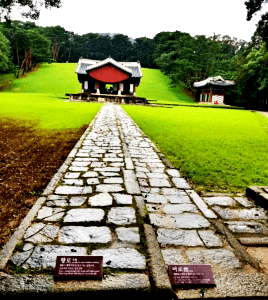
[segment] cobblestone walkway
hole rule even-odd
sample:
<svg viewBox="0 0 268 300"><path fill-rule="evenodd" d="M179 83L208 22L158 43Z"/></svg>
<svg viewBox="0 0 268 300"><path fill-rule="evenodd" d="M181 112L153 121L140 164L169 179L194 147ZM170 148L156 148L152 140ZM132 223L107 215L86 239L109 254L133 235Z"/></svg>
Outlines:
<svg viewBox="0 0 268 300"><path fill-rule="evenodd" d="M128 116L120 106L112 105L104 105L89 128L79 149L74 149L70 155L70 164L65 168L62 178L52 192L42 198L43 202L35 218L25 232L21 248L14 251L10 259L14 266L39 270L55 267L56 256L65 255L84 255L103 256L103 267L124 272L124 276L130 276L133 284L143 288L150 287L149 277L150 269L148 262L148 257L144 223L148 223L153 226L165 264L208 264L212 266L213 274L229 275L232 271L237 276L245 273L246 267L250 266L252 274L257 272L258 267L241 245L267 245L267 212L261 208L257 207L245 197L214 196L200 197L180 174L178 170L168 167L159 151Z"/></svg>

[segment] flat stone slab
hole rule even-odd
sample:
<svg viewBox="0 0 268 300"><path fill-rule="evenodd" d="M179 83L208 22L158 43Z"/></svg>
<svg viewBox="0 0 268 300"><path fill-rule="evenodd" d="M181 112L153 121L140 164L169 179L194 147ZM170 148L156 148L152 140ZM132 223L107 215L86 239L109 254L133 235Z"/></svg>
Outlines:
<svg viewBox="0 0 268 300"><path fill-rule="evenodd" d="M92 193L92 187L86 187L70 186L66 186L62 185L62 186L57 187L55 191L55 194L69 195L82 194L88 194Z"/></svg>
<svg viewBox="0 0 268 300"><path fill-rule="evenodd" d="M184 178L181 178L173 177L172 180L176 187L176 188L183 189L188 189L192 188L190 186Z"/></svg>
<svg viewBox="0 0 268 300"><path fill-rule="evenodd" d="M263 224L256 222L237 221L234 221L230 222L225 222L225 223L232 232L237 233L256 233L265 234L267 233L267 229Z"/></svg>
<svg viewBox="0 0 268 300"><path fill-rule="evenodd" d="M64 177L68 179L76 179L80 176L80 172L69 172L67 173L66 173Z"/></svg>
<svg viewBox="0 0 268 300"><path fill-rule="evenodd" d="M107 158L107 157L102 160L105 162L122 162L123 160L123 158L115 158L111 157Z"/></svg>
<svg viewBox="0 0 268 300"><path fill-rule="evenodd" d="M93 256L103 256L103 267L117 268L132 269L145 269L146 267L146 262L145 257L136 250L135 249L125 248L119 248L115 249L107 249L93 250L91 254Z"/></svg>
<svg viewBox="0 0 268 300"><path fill-rule="evenodd" d="M144 196L144 201L147 203L153 203L166 204L167 202L167 200L165 196L158 194L149 193Z"/></svg>
<svg viewBox="0 0 268 300"><path fill-rule="evenodd" d="M101 227L93 226L89 227L77 226L63 226L60 231L58 239L60 243L70 244L81 243L106 243L111 242L112 239L110 229L107 227Z"/></svg>
<svg viewBox="0 0 268 300"><path fill-rule="evenodd" d="M217 267L226 268L238 268L242 267L240 262L234 254L234 253L229 250L223 249L206 249L202 250L188 250L187 249L186 254L191 264L209 264L213 265Z"/></svg>
<svg viewBox="0 0 268 300"><path fill-rule="evenodd" d="M126 169L133 170L134 170L134 166L131 158L125 158Z"/></svg>
<svg viewBox="0 0 268 300"><path fill-rule="evenodd" d="M38 211L37 219L49 221L56 221L63 217L65 210L61 208L55 208L44 206Z"/></svg>
<svg viewBox="0 0 268 300"><path fill-rule="evenodd" d="M166 265L166 266L174 264L176 265L187 264L188 262L183 255L181 250L177 249L173 249L168 248L170 249L161 249L161 251L164 261Z"/></svg>
<svg viewBox="0 0 268 300"><path fill-rule="evenodd" d="M71 167L70 166L69 171L78 172L86 172L88 169L88 167Z"/></svg>
<svg viewBox="0 0 268 300"><path fill-rule="evenodd" d="M165 195L165 197L168 201L169 203L174 204L190 204L192 203L189 197L187 196L171 195Z"/></svg>
<svg viewBox="0 0 268 300"><path fill-rule="evenodd" d="M239 202L239 203L245 207L252 207L255 205L246 198L242 197L234 197L235 200Z"/></svg>
<svg viewBox="0 0 268 300"><path fill-rule="evenodd" d="M166 174L160 173L147 173L145 174L149 177L147 178L155 178L164 179L168 179L168 176Z"/></svg>
<svg viewBox="0 0 268 300"><path fill-rule="evenodd" d="M103 183L106 184L121 184L123 183L123 179L120 177L110 177L112 178L108 178L104 179Z"/></svg>
<svg viewBox="0 0 268 300"><path fill-rule="evenodd" d="M110 193L101 193L89 198L88 203L93 206L108 206L112 205L113 198L108 194Z"/></svg>
<svg viewBox="0 0 268 300"><path fill-rule="evenodd" d="M87 184L90 185L95 185L100 183L98 178L90 178L88 179L87 180Z"/></svg>
<svg viewBox="0 0 268 300"><path fill-rule="evenodd" d="M91 163L92 162L87 162L83 161L85 162L81 161L73 161L72 164L72 166L77 167L86 167L90 165Z"/></svg>
<svg viewBox="0 0 268 300"><path fill-rule="evenodd" d="M236 205L236 201L230 197L204 197L203 199L207 204L212 205L229 206L234 206Z"/></svg>
<svg viewBox="0 0 268 300"><path fill-rule="evenodd" d="M20 259L20 257L25 257L25 253L23 252L13 255L10 259L17 265L21 265L17 262L23 263L22 268L31 268L35 269L42 268L55 268L57 256L87 256L87 248L85 247L60 246L58 245L43 245L41 246L36 246L32 252L28 253L29 258L25 261Z"/></svg>
<svg viewBox="0 0 268 300"><path fill-rule="evenodd" d="M160 215L153 213L149 213L149 217L152 224L158 227L171 228L192 229L199 229L206 228L210 227L210 224L208 220L207 220L202 216L197 214L185 213L178 215L179 216L173 215Z"/></svg>
<svg viewBox="0 0 268 300"><path fill-rule="evenodd" d="M83 205L86 200L87 197L81 197L77 196L77 197L74 196L70 198L70 206L79 206Z"/></svg>
<svg viewBox="0 0 268 300"><path fill-rule="evenodd" d="M149 180L151 186L154 187L171 187L171 186L167 179L151 178Z"/></svg>
<svg viewBox="0 0 268 300"><path fill-rule="evenodd" d="M102 209L86 208L82 208L80 209L73 209L69 210L63 220L64 223L71 222L93 222L100 221L102 220L104 216L104 212Z"/></svg>
<svg viewBox="0 0 268 300"><path fill-rule="evenodd" d="M128 228L122 227L118 228L115 229L119 241L121 242L138 243L140 242L139 228L135 227Z"/></svg>
<svg viewBox="0 0 268 300"><path fill-rule="evenodd" d="M198 211L195 205L193 204L167 204L163 206L163 209L164 213L169 214L181 214L185 212L197 213Z"/></svg>
<svg viewBox="0 0 268 300"><path fill-rule="evenodd" d="M91 167L92 168L102 167L106 167L107 163L105 162L92 162Z"/></svg>
<svg viewBox="0 0 268 300"><path fill-rule="evenodd" d="M266 246L267 248L268 244L268 237L245 237L243 238L239 238L239 242L244 245L253 246Z"/></svg>
<svg viewBox="0 0 268 300"><path fill-rule="evenodd" d="M97 185L96 190L96 192L104 193L111 192L119 192L124 190L120 184L99 184L101 185Z"/></svg>
<svg viewBox="0 0 268 300"><path fill-rule="evenodd" d="M46 202L46 206L57 206L61 207L68 206L68 201L66 200L47 200Z"/></svg>
<svg viewBox="0 0 268 300"><path fill-rule="evenodd" d="M135 209L134 209L130 207L112 207L108 213L108 221L106 222L118 225L124 225L131 224L136 222Z"/></svg>
<svg viewBox="0 0 268 300"><path fill-rule="evenodd" d="M162 245L171 245L190 246L203 246L203 244L201 240L198 235L196 230L177 230L161 228L157 230L157 238L158 242Z"/></svg>
<svg viewBox="0 0 268 300"><path fill-rule="evenodd" d="M100 172L102 176L108 177L117 176L119 177L121 175L119 173L113 172Z"/></svg>
<svg viewBox="0 0 268 300"><path fill-rule="evenodd" d="M129 205L127 204L132 204L132 200L133 196L131 195L122 194L118 194L114 193L115 194L112 194L117 204L124 204Z"/></svg>
<svg viewBox="0 0 268 300"><path fill-rule="evenodd" d="M51 242L54 240L57 235L59 230L59 226L48 224L48 225L41 223L37 223L32 226L28 228L24 236L25 241L34 243L34 244Z"/></svg>
<svg viewBox="0 0 268 300"><path fill-rule="evenodd" d="M181 177L179 171L175 169L169 169L165 171L171 176L174 177Z"/></svg>
<svg viewBox="0 0 268 300"><path fill-rule="evenodd" d="M223 209L217 206L213 206L213 209L224 219L234 219L239 218L247 220L251 220L268 219L268 218L264 209L260 208L242 209L231 209L227 208Z"/></svg>
<svg viewBox="0 0 268 300"><path fill-rule="evenodd" d="M179 190L176 188L161 188L161 193L164 195L174 195L183 196L187 196L186 192L181 190Z"/></svg>
<svg viewBox="0 0 268 300"><path fill-rule="evenodd" d="M198 233L206 247L208 248L217 247L222 247L223 245L220 239L217 235L215 235L213 231L209 230L199 230Z"/></svg>
<svg viewBox="0 0 268 300"><path fill-rule="evenodd" d="M137 195L141 194L140 188L136 178L135 172L132 170L123 170L124 177L124 181L127 192L127 193L132 194L137 194Z"/></svg>
<svg viewBox="0 0 268 300"><path fill-rule="evenodd" d="M104 167L102 168L94 168L94 171L101 172L120 172L120 168L114 167Z"/></svg>
<svg viewBox="0 0 268 300"><path fill-rule="evenodd" d="M82 186L83 184L83 180L79 179L64 179L62 180L63 184L68 185L75 185Z"/></svg>
<svg viewBox="0 0 268 300"><path fill-rule="evenodd" d="M142 172L137 172L136 175L137 178L141 178L146 179L147 178L146 173Z"/></svg>
<svg viewBox="0 0 268 300"><path fill-rule="evenodd" d="M161 205L157 204L146 204L146 209L147 207L148 212L160 212L161 210Z"/></svg>
<svg viewBox="0 0 268 300"><path fill-rule="evenodd" d="M85 178L90 177L98 177L98 173L97 172L91 171L92 172L87 172L81 177L87 177Z"/></svg>

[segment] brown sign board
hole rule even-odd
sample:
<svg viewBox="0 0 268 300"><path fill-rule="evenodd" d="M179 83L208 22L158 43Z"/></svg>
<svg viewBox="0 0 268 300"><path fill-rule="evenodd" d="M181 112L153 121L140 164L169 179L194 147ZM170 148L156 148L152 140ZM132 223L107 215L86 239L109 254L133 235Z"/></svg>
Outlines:
<svg viewBox="0 0 268 300"><path fill-rule="evenodd" d="M71 280L86 279L90 279L101 280L102 276L103 256L57 256L56 263L54 279L57 280Z"/></svg>
<svg viewBox="0 0 268 300"><path fill-rule="evenodd" d="M169 265L168 268L171 285L177 286L186 285L214 285L214 280L212 272L211 267L210 265Z"/></svg>

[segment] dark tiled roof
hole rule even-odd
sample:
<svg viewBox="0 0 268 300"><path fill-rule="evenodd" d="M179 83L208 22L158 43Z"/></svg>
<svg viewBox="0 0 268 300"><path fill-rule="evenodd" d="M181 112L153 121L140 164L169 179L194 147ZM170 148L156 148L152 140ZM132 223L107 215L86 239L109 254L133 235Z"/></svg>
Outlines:
<svg viewBox="0 0 268 300"><path fill-rule="evenodd" d="M130 77L139 77L137 78L141 77L139 73L139 71L138 67L132 66L128 66L128 68L132 70L132 76Z"/></svg>
<svg viewBox="0 0 268 300"><path fill-rule="evenodd" d="M143 76L142 73L140 63L134 62L118 62L118 64L121 64L132 71L132 73L131 77L138 78L142 77ZM87 72L86 71L88 67L100 62L101 61L86 59L80 59L76 68L76 71L74 71L78 74L85 74L86 76Z"/></svg>
<svg viewBox="0 0 268 300"><path fill-rule="evenodd" d="M210 77L204 80L199 82L195 82L193 86L197 88L199 87L203 87L211 85L218 86L231 86L235 84L235 82L233 81L228 80L224 80L221 76L218 76L214 77Z"/></svg>

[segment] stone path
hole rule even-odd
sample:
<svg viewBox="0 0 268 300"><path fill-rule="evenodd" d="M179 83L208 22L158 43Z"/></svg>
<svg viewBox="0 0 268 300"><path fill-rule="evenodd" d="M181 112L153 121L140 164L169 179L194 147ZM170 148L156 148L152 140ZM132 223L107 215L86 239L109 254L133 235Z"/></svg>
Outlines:
<svg viewBox="0 0 268 300"><path fill-rule="evenodd" d="M172 291L180 298L194 298L201 293L205 298L253 296L261 296L268 293L267 277L243 245L258 245L267 246L267 212L244 197L237 197L208 195L201 198L191 187L176 169L171 167L157 148L144 134L129 117L119 105L104 105L78 144L71 153L63 166L41 198L35 216L24 229L19 248L13 250L11 241L1 253L0 267L5 271L6 263L28 270L46 271L55 267L56 257L62 255L102 255L105 276L98 286L89 284L85 289L91 290L114 289L147 291L160 289L154 269L154 256L159 251L163 257L164 273L160 273L163 283L167 275L167 264L208 264L212 266L216 287L205 290L199 289L185 290L176 288ZM25 288L25 280L22 287L17 280L12 286L12 278L2 273L2 288L1 292ZM36 287L31 287L35 292L37 288L50 291L58 285L49 277L50 281L44 281ZM150 227L158 244L152 247L149 241L148 234ZM169 281L163 289L171 289ZM242 280L246 289L240 289ZM231 278L232 284L227 283ZM63 289L68 290L68 285Z"/></svg>

